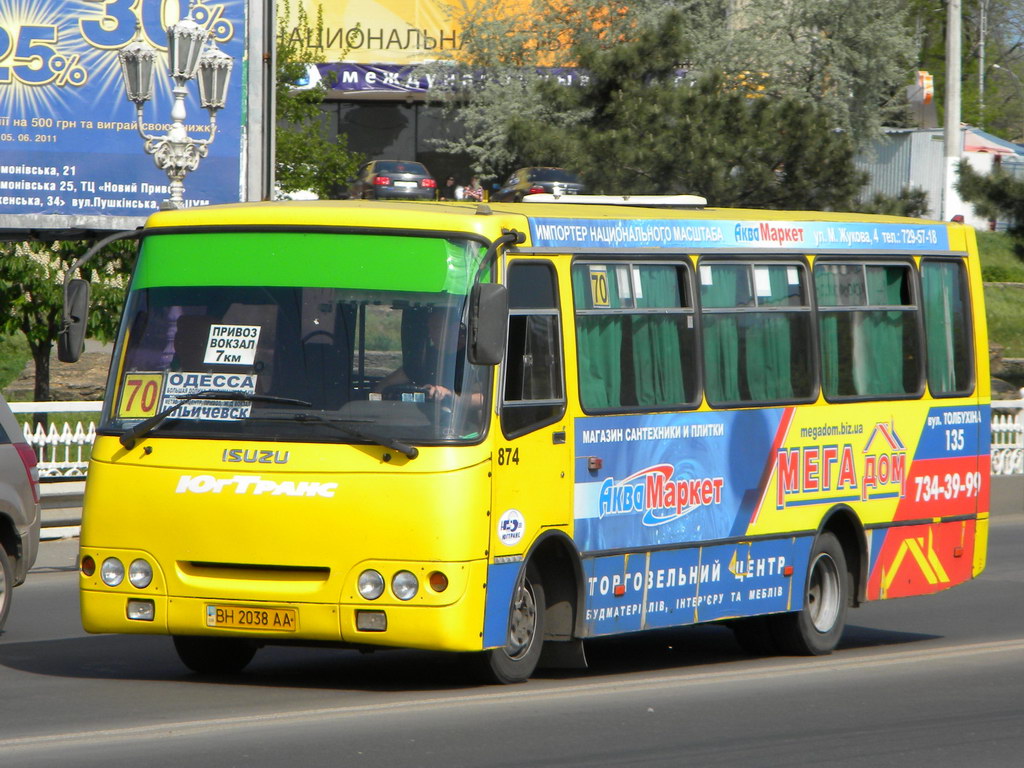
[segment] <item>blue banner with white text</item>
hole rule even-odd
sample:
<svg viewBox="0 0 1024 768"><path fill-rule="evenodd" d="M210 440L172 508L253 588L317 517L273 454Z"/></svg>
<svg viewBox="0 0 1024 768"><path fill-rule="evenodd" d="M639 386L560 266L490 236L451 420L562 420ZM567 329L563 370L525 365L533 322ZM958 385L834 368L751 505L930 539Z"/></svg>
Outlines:
<svg viewBox="0 0 1024 768"><path fill-rule="evenodd" d="M940 224L888 224L863 222L752 220L745 221L637 219L582 219L537 217L530 219L531 243L534 247L581 248L712 248L735 249L833 249L859 252L886 251L924 252L949 249L947 228Z"/></svg>

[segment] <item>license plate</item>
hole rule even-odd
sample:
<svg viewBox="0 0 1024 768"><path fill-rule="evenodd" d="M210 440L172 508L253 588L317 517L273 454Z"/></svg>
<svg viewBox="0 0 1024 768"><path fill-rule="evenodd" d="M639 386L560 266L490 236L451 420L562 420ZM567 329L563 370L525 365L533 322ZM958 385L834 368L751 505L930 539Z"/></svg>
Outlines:
<svg viewBox="0 0 1024 768"><path fill-rule="evenodd" d="M394 181L393 185L397 187L404 187L409 188L417 186L417 182L413 181Z"/></svg>
<svg viewBox="0 0 1024 768"><path fill-rule="evenodd" d="M267 631L292 632L297 631L297 610L292 608L256 608L244 606L207 604L206 609L206 623L208 627L241 629L251 629Z"/></svg>

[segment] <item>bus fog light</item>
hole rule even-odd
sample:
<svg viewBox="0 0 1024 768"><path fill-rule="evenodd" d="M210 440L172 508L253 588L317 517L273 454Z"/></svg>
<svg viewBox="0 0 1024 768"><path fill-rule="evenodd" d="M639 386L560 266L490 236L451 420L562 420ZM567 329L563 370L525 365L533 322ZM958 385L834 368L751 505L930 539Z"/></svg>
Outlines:
<svg viewBox="0 0 1024 768"><path fill-rule="evenodd" d="M147 561L140 559L136 559L130 564L128 572L128 579L131 584L137 588L143 589L149 586L153 578L153 573L152 568Z"/></svg>
<svg viewBox="0 0 1024 768"><path fill-rule="evenodd" d="M103 561L100 571L101 580L108 586L113 587L117 586L124 580L124 567L119 559L111 557Z"/></svg>
<svg viewBox="0 0 1024 768"><path fill-rule="evenodd" d="M415 575L408 571L399 571L393 578L391 586L394 594L398 599L405 601L412 599L416 594L418 590L418 581Z"/></svg>
<svg viewBox="0 0 1024 768"><path fill-rule="evenodd" d="M436 571L429 574L429 583L432 590L439 593L443 592L447 589L449 582L445 574Z"/></svg>
<svg viewBox="0 0 1024 768"><path fill-rule="evenodd" d="M387 619L385 611L380 611L356 610L356 628L360 631L375 631L379 632L386 631L387 627Z"/></svg>
<svg viewBox="0 0 1024 768"><path fill-rule="evenodd" d="M362 572L359 576L358 581L358 590L362 597L369 600L374 600L380 597L384 590L385 583L381 573L371 569Z"/></svg>
<svg viewBox="0 0 1024 768"><path fill-rule="evenodd" d="M127 603L127 618L131 620L142 621L153 621L155 617L155 606L154 601L150 600L130 599Z"/></svg>

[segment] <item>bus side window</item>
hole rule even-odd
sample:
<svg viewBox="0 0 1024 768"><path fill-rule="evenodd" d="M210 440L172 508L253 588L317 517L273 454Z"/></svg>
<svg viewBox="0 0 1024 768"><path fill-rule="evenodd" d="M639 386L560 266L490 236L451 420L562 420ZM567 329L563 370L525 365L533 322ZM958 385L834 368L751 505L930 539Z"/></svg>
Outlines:
<svg viewBox="0 0 1024 768"><path fill-rule="evenodd" d="M934 396L951 396L969 394L974 388L974 356L971 342L972 336L971 317L964 265L961 261L930 259L922 260L921 271L927 357L927 370L929 387Z"/></svg>
<svg viewBox="0 0 1024 768"><path fill-rule="evenodd" d="M702 317L703 352L706 398L711 405L751 403L807 402L816 395L816 382L813 371L812 317L805 267L800 263L765 263L719 262L702 260L699 270Z"/></svg>
<svg viewBox="0 0 1024 768"><path fill-rule="evenodd" d="M562 358L556 275L549 262L514 262L508 269L508 281L510 313L502 398L501 421L503 433L510 438L559 420L565 412Z"/></svg>
<svg viewBox="0 0 1024 768"><path fill-rule="evenodd" d="M912 278L912 267L905 263L861 263L820 260L814 266L814 282L818 305L822 386L826 399L863 398L880 399L919 396L923 384L919 326L920 319Z"/></svg>
<svg viewBox="0 0 1024 768"><path fill-rule="evenodd" d="M575 321L581 406L588 413L693 407L699 403L697 347L691 283L688 271L682 263L646 263L608 260L599 262L578 261L572 265L572 283L576 314Z"/></svg>

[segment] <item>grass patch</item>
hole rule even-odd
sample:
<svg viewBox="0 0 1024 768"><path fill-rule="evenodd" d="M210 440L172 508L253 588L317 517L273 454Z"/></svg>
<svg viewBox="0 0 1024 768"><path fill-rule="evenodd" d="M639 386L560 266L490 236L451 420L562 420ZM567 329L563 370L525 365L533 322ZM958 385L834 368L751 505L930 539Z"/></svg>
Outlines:
<svg viewBox="0 0 1024 768"><path fill-rule="evenodd" d="M1024 284L1024 265L1014 252L1012 239L1004 233L978 232L979 255L982 267L983 279L990 284L984 287L989 341L1002 347L1002 356L1006 358L1024 358L1024 285L1014 285L1014 283Z"/></svg>
<svg viewBox="0 0 1024 768"><path fill-rule="evenodd" d="M4 389L21 374L31 356L27 343L23 335L19 334L12 336L0 336L0 390Z"/></svg>
<svg viewBox="0 0 1024 768"><path fill-rule="evenodd" d="M1002 357L1017 358L1024 357L1024 302L1024 285L1006 284L992 284L985 287L986 314L988 322L989 341L1003 346Z"/></svg>
<svg viewBox="0 0 1024 768"><path fill-rule="evenodd" d="M979 232L977 236L982 268L983 278L987 282L1024 282L1024 263L1019 259L1014 251L1012 239L1004 233Z"/></svg>

